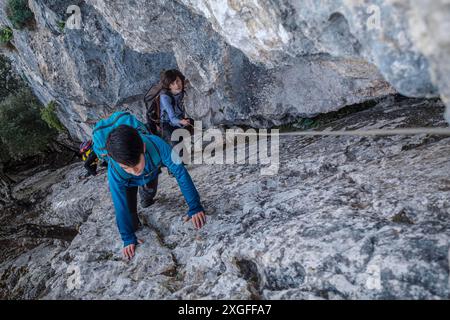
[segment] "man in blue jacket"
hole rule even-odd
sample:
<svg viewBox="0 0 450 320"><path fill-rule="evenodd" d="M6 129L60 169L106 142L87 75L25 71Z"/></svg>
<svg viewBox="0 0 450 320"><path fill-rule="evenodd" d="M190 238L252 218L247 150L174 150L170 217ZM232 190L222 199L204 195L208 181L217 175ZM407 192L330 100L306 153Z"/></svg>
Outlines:
<svg viewBox="0 0 450 320"><path fill-rule="evenodd" d="M152 204L157 191L158 177L162 165L166 166L176 178L183 195L189 207L187 214L196 229L200 229L206 223L206 219L199 195L188 172L183 165L180 158L165 141L155 135L141 135L134 127L122 125L116 128L109 134L106 144L106 148L110 159L108 169L108 179L116 214L116 219L119 231L124 244L123 253L126 258L131 259L135 253L135 246L143 241L137 239L135 233L139 224L139 220L137 216L137 197L138 187L141 186L141 204L145 207Z"/></svg>

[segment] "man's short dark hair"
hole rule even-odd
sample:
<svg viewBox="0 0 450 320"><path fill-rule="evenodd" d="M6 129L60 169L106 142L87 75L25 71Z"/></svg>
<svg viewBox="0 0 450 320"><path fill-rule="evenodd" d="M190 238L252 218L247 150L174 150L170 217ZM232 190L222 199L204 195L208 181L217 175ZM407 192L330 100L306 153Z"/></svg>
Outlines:
<svg viewBox="0 0 450 320"><path fill-rule="evenodd" d="M179 70L173 69L169 70L167 70L162 73L161 76L161 81L163 88L168 89L170 89L170 84L172 84L175 80L176 82L176 78L179 77L183 84L183 88L184 86L185 81L185 77Z"/></svg>
<svg viewBox="0 0 450 320"><path fill-rule="evenodd" d="M141 154L145 153L144 152L144 143L138 132L135 128L125 125L120 125L111 132L107 138L106 147L109 156L114 160L119 163L130 167L134 167L139 163Z"/></svg>

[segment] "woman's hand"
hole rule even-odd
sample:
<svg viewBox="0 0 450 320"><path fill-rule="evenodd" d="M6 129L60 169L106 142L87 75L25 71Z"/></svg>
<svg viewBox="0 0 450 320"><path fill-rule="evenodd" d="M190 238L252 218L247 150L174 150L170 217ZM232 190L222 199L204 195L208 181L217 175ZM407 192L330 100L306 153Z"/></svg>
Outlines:
<svg viewBox="0 0 450 320"><path fill-rule="evenodd" d="M180 124L184 126L190 125L190 121L187 119L182 119L181 121L180 119Z"/></svg>

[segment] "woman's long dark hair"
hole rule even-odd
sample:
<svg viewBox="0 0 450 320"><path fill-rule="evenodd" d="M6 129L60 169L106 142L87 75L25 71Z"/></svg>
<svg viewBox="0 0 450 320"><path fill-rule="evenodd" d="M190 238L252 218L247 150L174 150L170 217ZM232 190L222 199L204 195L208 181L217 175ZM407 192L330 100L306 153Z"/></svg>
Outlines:
<svg viewBox="0 0 450 320"><path fill-rule="evenodd" d="M162 72L161 75L161 83L164 89L168 91L170 91L170 84L177 80L175 79L178 77L181 79L182 83L182 90L184 93L185 81L185 77L179 70L175 69L170 69L172 70L167 70Z"/></svg>

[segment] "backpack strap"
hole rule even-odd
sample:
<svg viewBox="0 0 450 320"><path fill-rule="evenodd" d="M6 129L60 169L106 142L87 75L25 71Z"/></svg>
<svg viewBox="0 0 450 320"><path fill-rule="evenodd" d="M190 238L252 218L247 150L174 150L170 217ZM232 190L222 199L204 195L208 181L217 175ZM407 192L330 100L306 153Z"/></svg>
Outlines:
<svg viewBox="0 0 450 320"><path fill-rule="evenodd" d="M124 178L120 173L115 166L115 162L116 163L113 159L110 159L112 163L110 163L110 164L114 171L120 178L120 179L128 182L131 179Z"/></svg>
<svg viewBox="0 0 450 320"><path fill-rule="evenodd" d="M123 113L117 116L112 122L105 125L99 126L101 127L94 128L93 133L92 131L92 136L94 136L95 132L112 126L121 118L125 116L129 116L131 114L128 112L123 112ZM98 150L103 151L107 151L106 146L104 147L98 147ZM107 153L102 153L101 156L103 157L107 156Z"/></svg>
<svg viewBox="0 0 450 320"><path fill-rule="evenodd" d="M156 111L155 109L156 113L157 123L161 122L160 121L161 110L160 109L160 94L158 94L158 95L155 102L156 104Z"/></svg>
<svg viewBox="0 0 450 320"><path fill-rule="evenodd" d="M129 115L131 114L128 112L123 112L123 113L117 116L114 120L114 121L108 124L98 127L93 130L92 135L97 131L114 125L118 120L124 116Z"/></svg>
<svg viewBox="0 0 450 320"><path fill-rule="evenodd" d="M171 92L169 92L171 91L164 88L160 91L160 95L163 94L167 95L168 96L171 98L171 103L173 107L175 104L175 99Z"/></svg>
<svg viewBox="0 0 450 320"><path fill-rule="evenodd" d="M147 139L152 145L156 151L160 159L160 163L157 164L159 165L156 165L152 158L151 154L148 149L150 160L155 168L161 167L162 159L160 152L158 148L154 142L152 141L150 137L146 137Z"/></svg>

